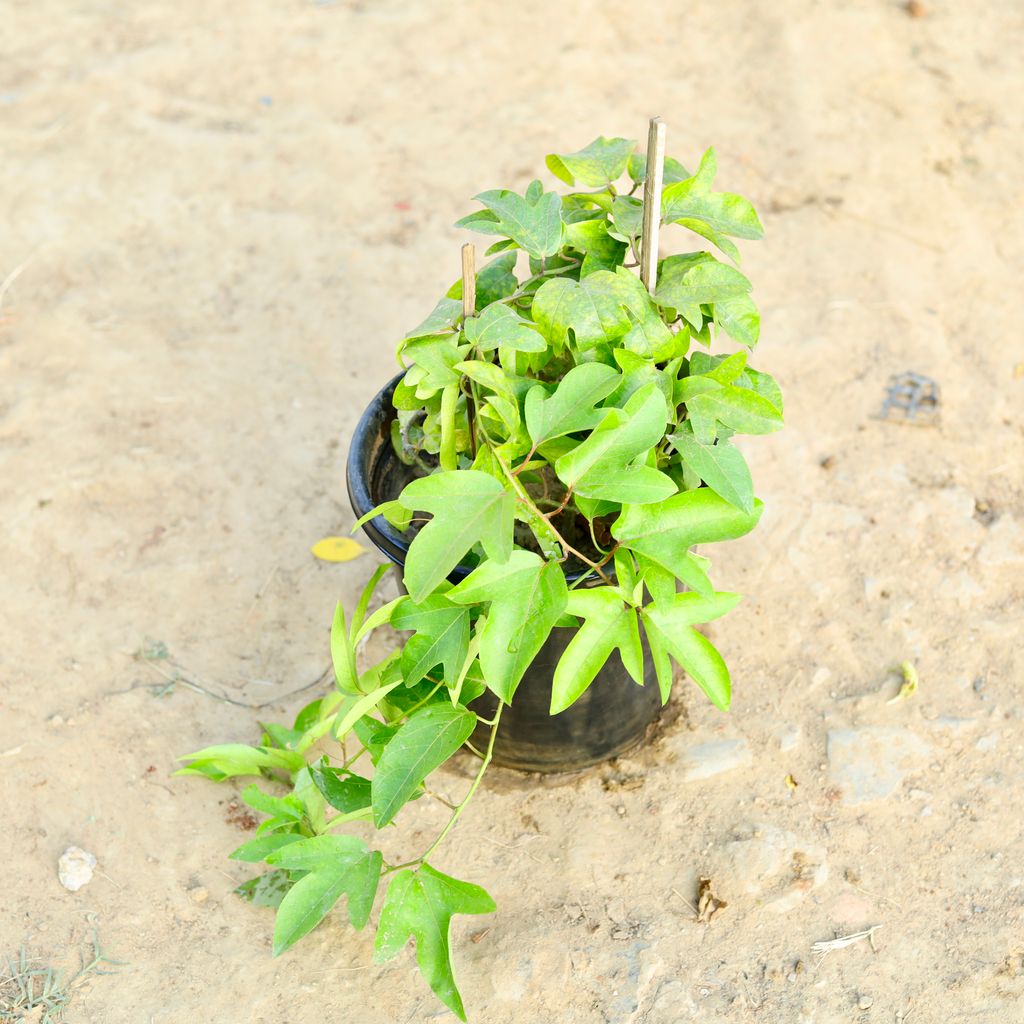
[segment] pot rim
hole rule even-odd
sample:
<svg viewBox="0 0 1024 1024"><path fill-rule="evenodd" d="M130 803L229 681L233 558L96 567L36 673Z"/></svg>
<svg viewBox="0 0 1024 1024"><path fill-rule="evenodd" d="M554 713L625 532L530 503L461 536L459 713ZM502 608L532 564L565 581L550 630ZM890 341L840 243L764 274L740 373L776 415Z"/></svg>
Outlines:
<svg viewBox="0 0 1024 1024"><path fill-rule="evenodd" d="M390 421L397 413L391 401L394 391L406 372L402 370L387 382L376 394L364 410L352 435L346 465L346 482L350 503L357 519L365 515L380 503L374 499L371 489L372 467L367 465L367 457L380 437L379 416L383 413ZM361 528L377 549L396 565L403 568L411 542L380 514L363 524ZM459 564L448 576L451 581L463 580L474 568ZM567 584L575 583L590 570L583 568L564 573ZM385 437L384 443L390 445L390 437Z"/></svg>

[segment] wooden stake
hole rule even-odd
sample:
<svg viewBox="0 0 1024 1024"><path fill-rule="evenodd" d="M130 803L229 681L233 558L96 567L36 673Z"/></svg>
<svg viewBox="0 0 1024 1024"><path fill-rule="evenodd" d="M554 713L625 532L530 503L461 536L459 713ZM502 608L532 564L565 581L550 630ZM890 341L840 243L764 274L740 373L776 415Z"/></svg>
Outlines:
<svg viewBox="0 0 1024 1024"><path fill-rule="evenodd" d="M657 283L658 241L661 217L661 198L663 183L663 171L665 151L666 126L658 116L650 119L648 140L646 174L644 188L641 266L641 280L650 293L654 293Z"/></svg>
<svg viewBox="0 0 1024 1024"><path fill-rule="evenodd" d="M476 294L475 249L473 243L465 243L462 247L461 253L462 261L462 279L463 317L464 321L475 315Z"/></svg>

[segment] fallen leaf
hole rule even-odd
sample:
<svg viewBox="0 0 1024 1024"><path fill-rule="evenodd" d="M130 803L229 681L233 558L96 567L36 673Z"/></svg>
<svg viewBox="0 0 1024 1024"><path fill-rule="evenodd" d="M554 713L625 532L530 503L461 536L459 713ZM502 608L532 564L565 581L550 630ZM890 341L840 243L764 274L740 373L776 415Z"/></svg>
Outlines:
<svg viewBox="0 0 1024 1024"><path fill-rule="evenodd" d="M913 696L918 691L919 685L919 679L918 674L914 666L908 662L902 662L899 668L903 678L903 682L898 693L886 703L890 705Z"/></svg>
<svg viewBox="0 0 1024 1024"><path fill-rule="evenodd" d="M367 549L351 538L345 537L328 537L322 539L313 545L311 549L313 555L323 561L335 563L346 562L354 559L365 553Z"/></svg>
<svg viewBox="0 0 1024 1024"><path fill-rule="evenodd" d="M713 892L710 878L700 876L698 891L698 908L697 919L698 923L709 923L712 917L720 910L728 906L726 902L718 898Z"/></svg>

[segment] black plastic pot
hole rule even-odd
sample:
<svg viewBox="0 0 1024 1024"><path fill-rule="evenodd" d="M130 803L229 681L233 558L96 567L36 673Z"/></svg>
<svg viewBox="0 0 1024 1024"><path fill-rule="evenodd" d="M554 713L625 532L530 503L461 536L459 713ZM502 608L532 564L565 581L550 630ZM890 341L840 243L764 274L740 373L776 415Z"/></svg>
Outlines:
<svg viewBox="0 0 1024 1024"><path fill-rule="evenodd" d="M518 687L512 704L504 710L495 745L494 763L525 771L554 772L574 771L614 758L640 743L661 715L661 701L651 658L645 644L645 685L641 688L629 676L615 652L584 694L568 709L553 717L549 713L552 679L555 666L575 631L570 628L555 628ZM395 498L415 474L396 457L391 441L391 424L396 414L392 404L392 394L402 374L398 374L378 393L363 414L354 432L347 463L347 486L353 510L359 518L384 501ZM410 541L380 515L362 526L371 543L396 564L403 567ZM489 692L473 705L486 718L497 702ZM470 570L460 565L449 577L454 581L465 577ZM489 730L483 729L473 739L484 740Z"/></svg>

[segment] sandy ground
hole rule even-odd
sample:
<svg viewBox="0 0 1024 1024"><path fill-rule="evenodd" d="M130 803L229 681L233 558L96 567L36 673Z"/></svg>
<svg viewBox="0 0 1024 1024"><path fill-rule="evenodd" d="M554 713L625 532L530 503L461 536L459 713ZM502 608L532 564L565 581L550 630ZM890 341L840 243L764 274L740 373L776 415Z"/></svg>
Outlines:
<svg viewBox="0 0 1024 1024"><path fill-rule="evenodd" d="M1019 3L926 3L922 18L889 1L684 4L359 2L265 4L8 2L0 23L0 503L0 804L0 949L62 962L94 922L106 951L129 966L79 987L67 1019L74 1024L449 1021L405 958L369 966L370 939L332 920L283 959L270 959L271 915L230 895L245 869L223 858L244 837L228 806L236 788L170 778L176 756L215 741L256 739L260 718L286 719L327 665L327 624L335 599L351 600L374 566L371 555L339 567L314 562L309 543L352 525L341 476L349 434L368 396L391 374L394 341L456 276L461 235L450 226L483 187L526 185L550 150L580 147L598 133L641 135L652 112L669 120L671 151L686 162L716 144L723 185L755 199L768 239L744 250L765 321L759 365L778 373L788 401L788 431L745 445L768 509L758 534L713 552L719 585L749 597L713 634L734 668L735 709L725 717L684 688L678 719L659 742L616 765L548 783L496 771L437 864L492 890L500 914L456 925L456 964L472 1019L481 1022L1000 1022L1024 1020L1024 922L1022 596L1024 589L1024 359L1019 326L1024 18ZM916 429L875 419L889 375L907 369L933 376L942 386L942 425ZM204 685L268 709L242 710L165 681L132 653L157 642ZM76 895L57 884L56 858L72 842L97 855L100 874ZM728 905L704 926L685 905L708 872ZM815 962L810 944L879 924L874 951L863 941ZM445 809L418 803L405 814L410 846L434 834ZM920 694L893 705L893 665L909 658L921 672ZM735 767L693 781L724 750ZM459 767L441 781L455 794L463 784Z"/></svg>

